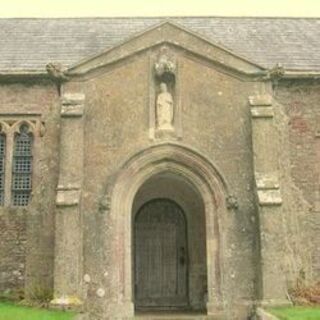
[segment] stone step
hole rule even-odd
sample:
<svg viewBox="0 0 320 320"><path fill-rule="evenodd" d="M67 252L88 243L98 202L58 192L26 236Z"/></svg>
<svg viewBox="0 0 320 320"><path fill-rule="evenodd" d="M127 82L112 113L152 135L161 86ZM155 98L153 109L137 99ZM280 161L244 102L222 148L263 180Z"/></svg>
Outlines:
<svg viewBox="0 0 320 320"><path fill-rule="evenodd" d="M209 316L204 314L198 313L177 313L173 312L169 313L158 313L149 312L145 313L137 314L134 318L134 319L141 320L192 320L190 319L197 320L217 320L218 318L214 316Z"/></svg>
<svg viewBox="0 0 320 320"><path fill-rule="evenodd" d="M134 319L141 320L192 320L217 320L217 318L216 317L208 316L153 316L149 315L151 316L135 316Z"/></svg>
<svg viewBox="0 0 320 320"><path fill-rule="evenodd" d="M132 320L192 320L223 320L232 319L230 318L225 317L227 316L220 315L212 316L214 315L207 316L209 315L167 315L163 316L157 315L144 315L142 316L135 316L129 319ZM249 316L238 316L235 318L231 318L233 319L231 320L247 320ZM126 318L126 320L130 320L128 319Z"/></svg>
<svg viewBox="0 0 320 320"><path fill-rule="evenodd" d="M170 313L161 313L147 312L149 313L137 314L133 317L123 319L130 320L183 320L192 320L190 319L197 320L225 320L225 318L220 316L209 316L204 314L194 313L176 313L174 312ZM89 315L87 314L79 314L76 318L76 320L90 320ZM116 318L119 319L121 318Z"/></svg>

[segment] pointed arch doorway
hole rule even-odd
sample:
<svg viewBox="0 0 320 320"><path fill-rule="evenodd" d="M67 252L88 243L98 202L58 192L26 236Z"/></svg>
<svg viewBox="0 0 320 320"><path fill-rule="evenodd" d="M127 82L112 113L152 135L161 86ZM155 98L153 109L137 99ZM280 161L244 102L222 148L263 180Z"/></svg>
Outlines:
<svg viewBox="0 0 320 320"><path fill-rule="evenodd" d="M104 312L107 316L132 317L139 306L135 292L136 281L135 276L134 230L135 222L135 217L141 207L150 200L161 198L167 198L176 202L183 210L186 215L188 255L188 296L190 309L202 308L209 315L219 315L223 313L222 304L223 300L221 286L220 225L219 218L228 213L225 200L228 193L228 188L222 176L206 157L187 147L170 142L150 147L134 154L123 166L111 187L111 206L108 218L110 225L107 246L112 254L109 263L107 277L113 280L109 282L108 303ZM166 305L164 309L171 309Z"/></svg>
<svg viewBox="0 0 320 320"><path fill-rule="evenodd" d="M200 196L190 183L173 173L163 172L148 179L141 187L134 198L133 213L134 266L134 303L137 310L151 309L164 310L181 309L204 310L206 305L207 289L207 281L205 227L205 219L203 202Z"/></svg>

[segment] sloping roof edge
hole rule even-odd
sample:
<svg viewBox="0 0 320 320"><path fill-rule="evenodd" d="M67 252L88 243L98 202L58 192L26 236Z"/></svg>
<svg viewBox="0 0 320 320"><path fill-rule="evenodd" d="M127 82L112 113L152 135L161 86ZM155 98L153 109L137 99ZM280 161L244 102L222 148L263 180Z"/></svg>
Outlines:
<svg viewBox="0 0 320 320"><path fill-rule="evenodd" d="M234 57L254 66L262 70L267 70L265 68L254 62L253 62L246 58L241 56L230 50L222 46L217 44L196 32L195 32L172 21L169 18L164 21L147 28L141 32L136 33L112 47L97 54L95 54L90 57L85 58L74 64L70 66L67 70L68 72L94 59L110 52L133 40L143 36L148 33L154 30L162 27L168 25L187 33L206 42L206 43L219 49L233 56Z"/></svg>
<svg viewBox="0 0 320 320"><path fill-rule="evenodd" d="M156 17L141 18L137 17L94 18L12 18L0 19L5 20L1 36L2 42L2 63L0 71L0 76L42 76L46 75L45 64L56 61L61 62L64 69L69 70L90 60L113 51L136 38L155 29L167 24L200 39L230 55L266 71L272 69L273 65L280 61L285 67L285 78L318 78L320 72L317 40L320 36L317 26L320 25L320 18L314 17L307 18L301 17L204 17L200 17L195 21L190 17L160 17L153 21ZM272 21L263 21L269 19L276 21L276 34L270 40L273 44L268 46L269 31L274 30ZM79 48L77 40L71 41L71 47L66 45L74 33L81 41ZM37 48L38 42L45 50L40 51L25 50L27 43L30 48ZM91 42L90 35L97 36L97 40ZM66 35L64 31L66 26L71 26ZM233 39L238 39L235 46L231 46ZM19 32L19 28L24 31L23 25L26 24L26 32ZM229 27L238 31L234 32L227 31ZM121 33L122 24L125 23L126 27ZM269 51L264 52L265 42ZM77 33L79 24L82 29ZM8 22L15 19L19 22ZM6 49L7 41L10 49ZM87 26L91 28L92 33L88 30ZM32 40L31 43L22 39ZM233 37L238 34L243 37ZM18 37L14 36L18 31ZM225 42L225 36L229 36ZM159 19L164 19L160 23Z"/></svg>

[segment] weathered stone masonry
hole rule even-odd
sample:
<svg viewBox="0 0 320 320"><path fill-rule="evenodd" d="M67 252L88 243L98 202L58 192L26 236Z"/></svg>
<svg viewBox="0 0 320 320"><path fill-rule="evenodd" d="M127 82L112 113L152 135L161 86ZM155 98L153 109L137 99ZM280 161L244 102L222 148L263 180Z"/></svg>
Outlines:
<svg viewBox="0 0 320 320"><path fill-rule="evenodd" d="M107 39L110 46L106 52L98 48L82 57L69 46L67 53L57 52L56 57L63 65L40 61L48 52L42 52L30 72L27 58L10 67L0 58L0 124L28 123L34 137L32 159L32 201L25 207L13 206L11 201L12 151L10 139L5 156L5 203L0 208L0 295L20 295L24 291L28 299L41 287L53 293L52 306L77 307L88 313L90 319L128 319L150 307L158 309L182 308L200 311L212 318L245 319L256 303L272 305L287 304L287 292L300 278L311 284L319 279L320 265L319 242L320 186L320 59L311 51L308 66L304 54L298 52L287 62L281 54L275 57L272 43L255 59L247 44L255 41L250 31L254 25L263 36L268 21L225 20L185 18L180 21L167 21L121 42L119 31L113 31L119 42L113 43L101 33L96 39ZM179 237L173 212L169 224L156 217L139 220L141 224L136 228L137 218L145 204L152 209L153 202L159 204L174 203L186 220L184 237ZM238 55L239 41L232 42L221 26L221 22L248 28L247 39L241 48L246 59ZM112 21L106 20L107 27L100 21L91 21L91 29L105 32L122 21L122 27L138 31L141 22L146 29L150 20ZM217 45L211 31L227 41L233 52ZM136 246L141 236L149 247L148 256ZM298 22L317 38L311 19L306 27L303 21ZM78 26L72 32L82 32L81 26L89 27L79 19ZM63 54L74 57L72 67ZM202 24L205 34L197 34L197 27ZM52 21L53 26L59 30L61 21ZM172 239L187 239L183 246ZM273 22L274 28L282 23L280 19ZM155 230L152 238L148 232L151 227ZM151 269L158 277L149 276ZM151 288L160 288L161 295ZM18 41L12 33L12 43ZM155 281L153 286L144 285L149 282ZM285 66L276 65L280 60Z"/></svg>

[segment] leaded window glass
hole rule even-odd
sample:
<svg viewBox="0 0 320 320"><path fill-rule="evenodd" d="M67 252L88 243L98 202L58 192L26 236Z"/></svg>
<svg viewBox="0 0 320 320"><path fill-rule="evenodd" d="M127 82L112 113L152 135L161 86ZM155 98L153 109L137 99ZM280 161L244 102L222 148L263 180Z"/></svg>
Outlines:
<svg viewBox="0 0 320 320"><path fill-rule="evenodd" d="M32 152L33 138L31 133L30 133L27 125L22 125L18 134L16 134L14 142L13 158L12 169L12 204L15 206L27 206L30 202L32 187Z"/></svg>
<svg viewBox="0 0 320 320"><path fill-rule="evenodd" d="M0 134L0 206L3 206L4 204L4 195L5 177L5 160L6 142L6 137L4 134Z"/></svg>

